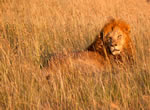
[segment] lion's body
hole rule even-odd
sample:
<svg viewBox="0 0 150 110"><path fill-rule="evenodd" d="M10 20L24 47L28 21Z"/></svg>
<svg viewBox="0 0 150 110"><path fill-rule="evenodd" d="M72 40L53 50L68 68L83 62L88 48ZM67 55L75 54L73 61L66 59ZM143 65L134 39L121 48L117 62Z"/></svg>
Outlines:
<svg viewBox="0 0 150 110"><path fill-rule="evenodd" d="M99 35L91 46L90 45L86 51L78 52L73 52L66 54L58 54L55 56L51 57L50 61L49 62L49 66L48 68L52 70L53 69L57 70L64 65L72 66L83 67L93 68L93 67L102 71L112 67L112 62L113 64L113 65L117 63L117 64L121 62L121 64L124 60L125 58L125 62L132 62L134 58L135 52L134 54L135 49L132 42L130 35L130 29L128 25L124 21L118 20L113 20L106 24L102 30L100 35Z"/></svg>
<svg viewBox="0 0 150 110"><path fill-rule="evenodd" d="M106 62L103 56L102 56L97 52L90 52L86 51L82 51L80 52L76 52L68 53L64 55L63 54L59 55L59 54L55 56L50 59L49 66L56 66L63 65L65 61L65 64L73 63L72 64L75 62L78 64L82 64L81 63L86 65L90 65L94 66L93 65L98 67L100 68L109 62Z"/></svg>
<svg viewBox="0 0 150 110"><path fill-rule="evenodd" d="M48 71L44 73L54 72L54 73L62 70L65 71L67 70L65 69L74 69L78 71L87 72L87 71L90 72L91 70L91 73L95 71L110 71L111 67L109 64L109 62L105 60L105 58L97 52L87 51L83 51L79 52L73 52L65 54L57 54L57 55L50 58L48 67L44 69L44 71Z"/></svg>

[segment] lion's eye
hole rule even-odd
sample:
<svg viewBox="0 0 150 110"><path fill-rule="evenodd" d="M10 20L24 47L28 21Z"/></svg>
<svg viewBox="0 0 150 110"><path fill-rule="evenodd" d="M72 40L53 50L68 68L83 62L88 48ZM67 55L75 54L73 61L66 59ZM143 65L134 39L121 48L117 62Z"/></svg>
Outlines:
<svg viewBox="0 0 150 110"><path fill-rule="evenodd" d="M119 35L118 38L121 38L122 35Z"/></svg>
<svg viewBox="0 0 150 110"><path fill-rule="evenodd" d="M108 41L111 42L112 40L111 36L110 38L109 36Z"/></svg>

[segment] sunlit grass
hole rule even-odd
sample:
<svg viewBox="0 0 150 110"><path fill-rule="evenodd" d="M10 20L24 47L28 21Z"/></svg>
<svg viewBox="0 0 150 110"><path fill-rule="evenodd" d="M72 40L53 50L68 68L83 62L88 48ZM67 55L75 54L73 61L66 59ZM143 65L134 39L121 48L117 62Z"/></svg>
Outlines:
<svg viewBox="0 0 150 110"><path fill-rule="evenodd" d="M74 110L78 109L85 110L109 109L126 110L146 110L150 109L150 37L150 33L149 29L150 25L150 20L149 5L146 1L141 2L140 0L108 0L104 1L90 0L72 0L74 1L66 0L47 0L43 1L37 0L1 0L0 3L0 110L27 110L25 109L38 110L52 109L57 110ZM46 73L43 69L45 67L50 56L56 53L64 53L67 51L81 51L86 49L92 42L103 26L111 17L127 21L131 26L131 36L136 46L137 56L137 64L132 68L128 68L124 70L117 69L112 72L106 72L102 73L97 71L96 67L89 68L89 66L83 65L84 69L75 66L71 63L68 65L64 65L55 72L50 72L49 82L46 78Z"/></svg>

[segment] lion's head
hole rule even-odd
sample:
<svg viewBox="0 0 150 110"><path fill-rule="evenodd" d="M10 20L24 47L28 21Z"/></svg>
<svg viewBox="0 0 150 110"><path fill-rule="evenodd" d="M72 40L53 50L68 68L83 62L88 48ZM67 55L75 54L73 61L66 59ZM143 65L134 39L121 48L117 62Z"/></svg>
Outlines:
<svg viewBox="0 0 150 110"><path fill-rule="evenodd" d="M120 58L123 56L127 56L128 59L132 59L135 53L135 49L133 45L133 43L130 36L130 29L129 25L125 22L121 20L114 20L114 19L112 20L104 26L102 30L101 31L100 35L98 36L96 40L88 49L89 50L94 51L98 51L100 54L105 55L107 53L108 56L112 56L116 58L116 56ZM106 53L104 52L104 48L106 49ZM103 48L102 46L103 43Z"/></svg>

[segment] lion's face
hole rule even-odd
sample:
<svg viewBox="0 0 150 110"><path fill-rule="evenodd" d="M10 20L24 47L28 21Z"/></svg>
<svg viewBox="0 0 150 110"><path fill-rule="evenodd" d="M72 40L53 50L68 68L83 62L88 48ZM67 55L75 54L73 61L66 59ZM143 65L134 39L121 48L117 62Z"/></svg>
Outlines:
<svg viewBox="0 0 150 110"><path fill-rule="evenodd" d="M124 45L126 44L126 40L127 36L120 28L116 26L117 27L113 27L108 33L104 33L103 41L105 46L108 48L112 55L116 55L120 54L123 50Z"/></svg>

